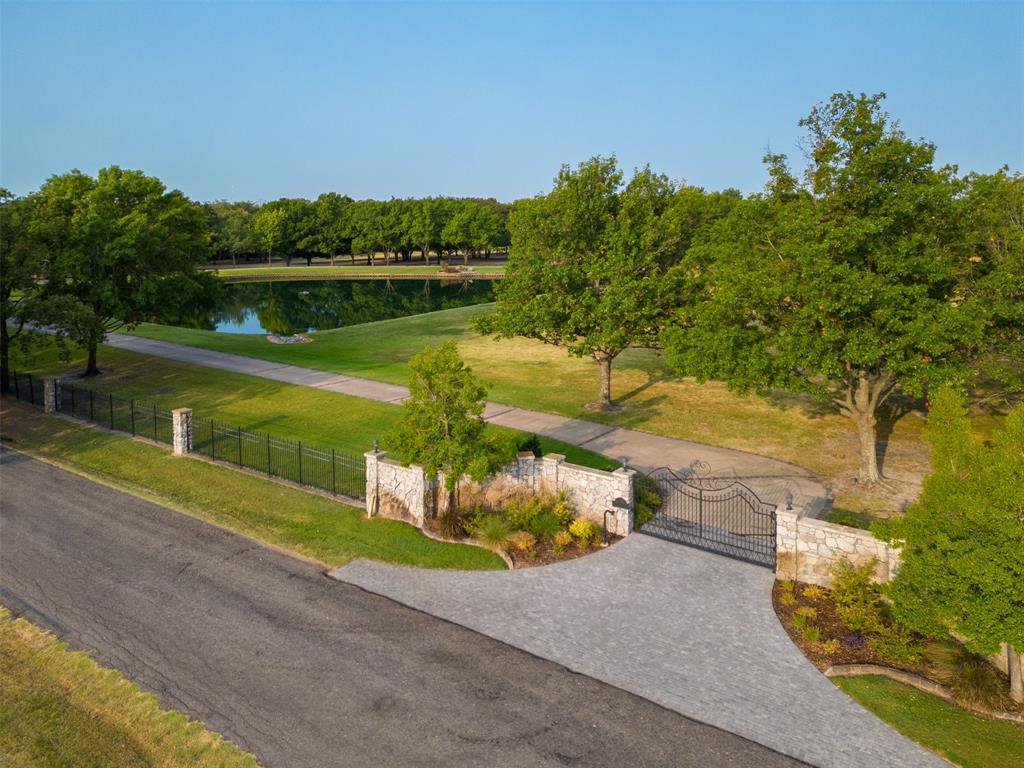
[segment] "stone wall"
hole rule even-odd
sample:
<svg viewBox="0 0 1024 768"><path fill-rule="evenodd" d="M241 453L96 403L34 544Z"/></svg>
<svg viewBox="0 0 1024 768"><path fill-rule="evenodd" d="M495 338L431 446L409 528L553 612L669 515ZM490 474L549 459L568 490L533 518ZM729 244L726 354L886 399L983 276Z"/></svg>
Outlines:
<svg viewBox="0 0 1024 768"><path fill-rule="evenodd" d="M501 508L514 499L528 495L565 493L577 513L603 526L607 509L613 511L608 520L609 532L626 536L632 528L634 471L623 468L608 472L566 463L563 455L549 454L537 459L526 451L481 484L465 476L459 484L457 497L460 505L466 507L479 505L492 509ZM434 480L427 478L422 468L416 465L407 467L387 458L385 453L365 453L367 464L367 507L369 514L402 519L422 527L424 518L432 514L435 497L442 512L447 502L447 494L442 491L435 494Z"/></svg>
<svg viewBox="0 0 1024 768"><path fill-rule="evenodd" d="M876 563L875 578L881 582L888 581L898 568L898 549L873 537L870 532L803 516L801 510L789 510L781 507L776 511L777 529L777 559L776 574L778 579L793 579L826 587L831 586L830 568L842 560L857 565L864 564L874 559Z"/></svg>

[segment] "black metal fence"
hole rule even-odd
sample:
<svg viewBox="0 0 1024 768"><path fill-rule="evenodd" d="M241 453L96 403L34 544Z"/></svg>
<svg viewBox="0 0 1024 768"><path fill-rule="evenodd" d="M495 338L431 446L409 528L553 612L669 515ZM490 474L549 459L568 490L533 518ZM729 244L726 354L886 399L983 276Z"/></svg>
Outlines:
<svg viewBox="0 0 1024 768"><path fill-rule="evenodd" d="M42 407L44 400L44 380L38 377L34 377L30 374L21 374L11 371L10 376L11 393L19 400L27 402Z"/></svg>
<svg viewBox="0 0 1024 768"><path fill-rule="evenodd" d="M219 423L212 419L199 419L193 418L193 451L213 459L331 493L357 498L365 497L365 458L345 451L313 447L302 443Z"/></svg>
<svg viewBox="0 0 1024 768"><path fill-rule="evenodd" d="M219 423L212 419L198 418L193 413L192 428L192 452L220 461L337 495L365 498L365 459L360 455L336 449L327 449ZM174 443L172 413L151 403L118 397L111 393L78 386L65 381L61 384L58 408L62 413L118 431L144 437L170 445ZM12 392L18 399L42 407L44 403L44 381L28 374L12 374Z"/></svg>

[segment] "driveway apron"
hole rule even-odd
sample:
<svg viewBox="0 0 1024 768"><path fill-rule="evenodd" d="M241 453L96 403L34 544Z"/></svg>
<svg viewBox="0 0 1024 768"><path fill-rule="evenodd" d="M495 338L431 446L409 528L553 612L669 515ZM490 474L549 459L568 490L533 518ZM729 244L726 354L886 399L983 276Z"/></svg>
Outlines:
<svg viewBox="0 0 1024 768"><path fill-rule="evenodd" d="M694 719L722 728L821 768L938 768L949 764L898 734L842 693L802 656L781 627L771 607L772 571L637 533L603 551L580 559L544 567L499 573L462 573L419 570L357 559L331 573L334 578L450 621L641 696Z"/></svg>

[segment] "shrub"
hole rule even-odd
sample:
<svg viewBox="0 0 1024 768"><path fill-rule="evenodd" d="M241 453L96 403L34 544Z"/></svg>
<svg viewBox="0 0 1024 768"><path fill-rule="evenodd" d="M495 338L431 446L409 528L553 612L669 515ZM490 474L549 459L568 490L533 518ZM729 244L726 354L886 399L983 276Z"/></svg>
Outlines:
<svg viewBox="0 0 1024 768"><path fill-rule="evenodd" d="M556 514L550 510L544 510L533 519L529 525L528 530L539 538L551 538L557 533L563 530L563 524Z"/></svg>
<svg viewBox="0 0 1024 768"><path fill-rule="evenodd" d="M876 561L873 560L865 565L855 566L845 561L836 564L831 570L833 580L832 593L838 618L850 630L867 634L881 633L885 629L883 616L880 587L872 581Z"/></svg>
<svg viewBox="0 0 1024 768"><path fill-rule="evenodd" d="M922 650L920 640L908 629L904 625L894 624L890 626L884 626L881 631L869 638L868 643L872 650L881 657L892 661L908 663L915 663L920 659Z"/></svg>
<svg viewBox="0 0 1024 768"><path fill-rule="evenodd" d="M537 517L547 510L548 506L545 499L537 494L524 499L513 500L505 509L505 515L513 528L519 530L530 530Z"/></svg>
<svg viewBox="0 0 1024 768"><path fill-rule="evenodd" d="M795 589L795 585L794 581L790 580L785 580L780 582L780 586L783 592L793 593Z"/></svg>
<svg viewBox="0 0 1024 768"><path fill-rule="evenodd" d="M488 514L481 517L475 526L473 533L480 542L492 549L499 550L504 549L512 532L511 526L503 517L493 514Z"/></svg>
<svg viewBox="0 0 1024 768"><path fill-rule="evenodd" d="M780 595L780 601L783 605L790 606L795 603L795 597L793 593L783 591Z"/></svg>
<svg viewBox="0 0 1024 768"><path fill-rule="evenodd" d="M552 507L552 512L558 518L562 528L567 528L576 515L574 510L569 501L565 491L560 491L555 498Z"/></svg>
<svg viewBox="0 0 1024 768"><path fill-rule="evenodd" d="M656 480L646 475L636 474L634 482L634 525L638 528L649 521L662 504L662 498L658 492Z"/></svg>
<svg viewBox="0 0 1024 768"><path fill-rule="evenodd" d="M534 433L520 439L517 443L517 451L522 452L531 451L536 458L542 456L542 450L539 437Z"/></svg>
<svg viewBox="0 0 1024 768"><path fill-rule="evenodd" d="M821 600L825 595L825 590L819 586L815 585L809 585L803 589L802 594L806 599L813 600Z"/></svg>
<svg viewBox="0 0 1024 768"><path fill-rule="evenodd" d="M799 613L795 613L792 618L792 622L795 627L800 628L804 627L807 622L807 615Z"/></svg>
<svg viewBox="0 0 1024 768"><path fill-rule="evenodd" d="M560 554L564 551L565 547L572 543L573 539L572 534L565 530L561 530L554 534L553 539L554 550L556 554Z"/></svg>
<svg viewBox="0 0 1024 768"><path fill-rule="evenodd" d="M596 526L588 519L581 517L577 517L569 524L569 531L577 540L582 548L587 548L597 533Z"/></svg>
<svg viewBox="0 0 1024 768"><path fill-rule="evenodd" d="M439 532L444 536L448 538L457 538L465 534L466 531L465 524L467 513L454 505L450 505L437 517Z"/></svg>
<svg viewBox="0 0 1024 768"><path fill-rule="evenodd" d="M929 643L923 651L931 676L950 687L959 703L967 705L980 705L995 709L1001 705L1003 683L995 669L985 658L972 652L959 643L950 641Z"/></svg>
<svg viewBox="0 0 1024 768"><path fill-rule="evenodd" d="M532 533L525 531L518 531L508 536L508 543L516 550L522 552L527 553L533 550L537 542L537 538Z"/></svg>
<svg viewBox="0 0 1024 768"><path fill-rule="evenodd" d="M820 631L818 627L814 626L808 626L804 628L802 635L805 641L811 643L817 643L820 638Z"/></svg>
<svg viewBox="0 0 1024 768"><path fill-rule="evenodd" d="M840 641L837 639L831 639L821 643L821 650L826 654L830 656L836 655L840 651L841 647Z"/></svg>
<svg viewBox="0 0 1024 768"><path fill-rule="evenodd" d="M817 610L813 607L807 606L803 606L795 609L795 614L803 616L807 619L814 619L817 615Z"/></svg>

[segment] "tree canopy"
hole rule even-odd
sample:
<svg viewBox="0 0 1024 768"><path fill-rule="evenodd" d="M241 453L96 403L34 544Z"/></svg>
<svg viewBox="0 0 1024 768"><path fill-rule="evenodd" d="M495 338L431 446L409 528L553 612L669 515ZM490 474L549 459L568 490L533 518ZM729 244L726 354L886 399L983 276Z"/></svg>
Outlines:
<svg viewBox="0 0 1024 768"><path fill-rule="evenodd" d="M808 164L801 179L794 176L782 155L766 156L771 179L767 191L741 203L692 248L680 267L690 287L665 338L670 362L679 374L723 380L737 391L773 387L812 392L831 399L841 411L856 422L861 440L861 481L880 481L876 447L878 410L898 387L914 396L941 382L966 380L970 373L970 353L984 341L989 310L980 295L962 296L960 291L971 254L965 246L963 218L956 215L962 186L951 167L935 168L933 144L909 139L880 108L884 95L868 96L845 93L814 109L800 124L807 129Z"/></svg>

